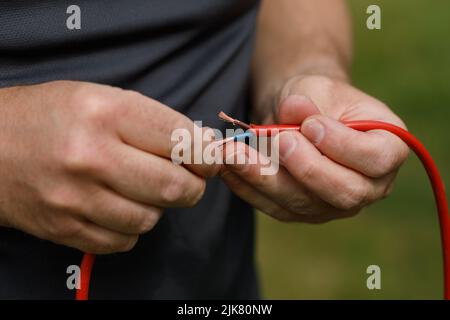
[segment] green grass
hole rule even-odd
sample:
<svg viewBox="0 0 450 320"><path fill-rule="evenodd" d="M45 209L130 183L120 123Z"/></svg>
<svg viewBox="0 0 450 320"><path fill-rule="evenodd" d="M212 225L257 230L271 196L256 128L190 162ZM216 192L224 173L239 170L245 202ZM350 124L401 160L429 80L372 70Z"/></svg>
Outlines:
<svg viewBox="0 0 450 320"><path fill-rule="evenodd" d="M316 226L301 224L283 224L258 213L257 257L263 292L266 298L285 299L437 299L442 297L442 276L438 224L431 190L426 176L418 160L412 155L399 174L394 192L389 198L366 209L358 217ZM349 2L353 13L355 36L355 61L353 73L355 85L390 105L406 122L410 130L418 136L428 148L440 168L446 184L450 186L450 131L450 38L448 34L450 5L448 0L417 0L413 1L401 0L354 0ZM366 7L371 4L379 4L382 10L382 30L370 31L366 29ZM372 264L380 265L382 273L382 290L369 291L366 287L366 267Z"/></svg>

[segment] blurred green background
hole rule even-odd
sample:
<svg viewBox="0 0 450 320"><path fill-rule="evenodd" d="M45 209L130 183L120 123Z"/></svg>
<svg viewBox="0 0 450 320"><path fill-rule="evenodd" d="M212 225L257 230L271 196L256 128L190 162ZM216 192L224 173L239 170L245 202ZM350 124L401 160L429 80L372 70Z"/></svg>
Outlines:
<svg viewBox="0 0 450 320"><path fill-rule="evenodd" d="M356 218L337 221L322 225L284 224L258 213L257 258L264 298L281 299L440 299L442 295L442 271L437 217L431 190L425 173L416 157L412 155L399 174L394 192L389 198L367 208ZM446 184L450 186L450 80L450 1L446 0L383 0L354 0L349 2L353 15L355 42L354 82L356 86L386 102L407 123L409 130L419 137L429 150L440 168ZM382 29L370 31L366 27L366 8L372 4L380 5L382 12ZM381 266L381 290L368 290L366 286L366 267L372 264Z"/></svg>

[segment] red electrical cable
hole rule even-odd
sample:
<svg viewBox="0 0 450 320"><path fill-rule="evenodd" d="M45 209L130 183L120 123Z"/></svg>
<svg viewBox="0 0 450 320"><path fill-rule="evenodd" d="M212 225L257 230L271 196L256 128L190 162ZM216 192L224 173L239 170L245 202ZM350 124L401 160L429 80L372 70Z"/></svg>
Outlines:
<svg viewBox="0 0 450 320"><path fill-rule="evenodd" d="M95 259L95 255L89 253L85 253L82 260L80 270L80 288L76 290L76 300L88 300L89 296L89 290L91 274L93 266Z"/></svg>
<svg viewBox="0 0 450 320"><path fill-rule="evenodd" d="M444 275L444 299L450 300L450 220L447 200L445 192L445 187L437 167L429 153L421 142L409 132L397 126L385 122L362 120L360 121L348 121L343 123L347 126L358 131L381 130L388 131L402 139L415 153L421 161L429 177L433 190L439 218L443 261ZM295 130L300 131L301 125L262 125L246 124L238 120L232 118L221 112L219 115L222 119L249 130L258 135L270 136L286 130ZM77 290L76 297L77 300L87 300L88 298L90 277L94 261L94 255L90 254L85 254L81 264L81 288Z"/></svg>
<svg viewBox="0 0 450 320"><path fill-rule="evenodd" d="M421 161L427 173L432 186L439 218L443 262L444 280L444 299L450 300L450 220L447 200L445 190L445 186L435 163L430 154L422 143L417 138L407 131L401 128L391 124L375 121L350 121L344 123L349 127L361 131L367 131L377 129L388 131L402 139L415 153Z"/></svg>

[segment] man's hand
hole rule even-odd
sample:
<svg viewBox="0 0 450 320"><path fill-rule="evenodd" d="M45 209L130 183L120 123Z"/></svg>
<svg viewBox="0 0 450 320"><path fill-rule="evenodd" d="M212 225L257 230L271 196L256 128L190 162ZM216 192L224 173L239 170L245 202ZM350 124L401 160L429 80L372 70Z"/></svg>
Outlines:
<svg viewBox="0 0 450 320"><path fill-rule="evenodd" d="M399 167L407 158L408 148L399 138L387 132L376 130L363 133L346 127L339 121L354 120L379 120L405 127L402 121L385 105L344 82L321 76L292 77L281 90L280 102L273 114L267 116L267 123L276 122L291 124L302 123L301 132L283 132L277 136L279 146L281 166L277 174L270 176L260 176L260 163L268 163L257 151L241 143L230 149L232 153L225 151L225 158L244 155L253 160L258 160L258 164L236 165L228 165L222 175L226 183L235 193L258 209L280 220L319 223L338 218L353 216L363 207L386 196L391 190L394 178Z"/></svg>
<svg viewBox="0 0 450 320"><path fill-rule="evenodd" d="M130 250L136 243L139 235L152 229L160 218L163 207L181 207L194 205L202 196L205 186L204 177L212 175L218 169L214 166L193 165L185 167L173 164L170 159L172 131L178 127L193 131L193 123L186 117L164 105L137 93L107 86L78 82L59 81L38 85L0 89L0 225L13 227L41 238L93 253L107 253Z"/></svg>

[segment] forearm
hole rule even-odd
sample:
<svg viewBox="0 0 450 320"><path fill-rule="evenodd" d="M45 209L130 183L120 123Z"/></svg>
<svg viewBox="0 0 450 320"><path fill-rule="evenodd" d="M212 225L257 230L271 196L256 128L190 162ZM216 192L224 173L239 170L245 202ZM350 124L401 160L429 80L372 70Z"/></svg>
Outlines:
<svg viewBox="0 0 450 320"><path fill-rule="evenodd" d="M263 0L258 22L256 44L252 68L254 101L256 107L255 114L259 118L270 111L278 96L283 85L291 78L298 75L314 74L327 75L334 78L348 80L348 71L351 61L352 43L350 20L345 0Z"/></svg>

